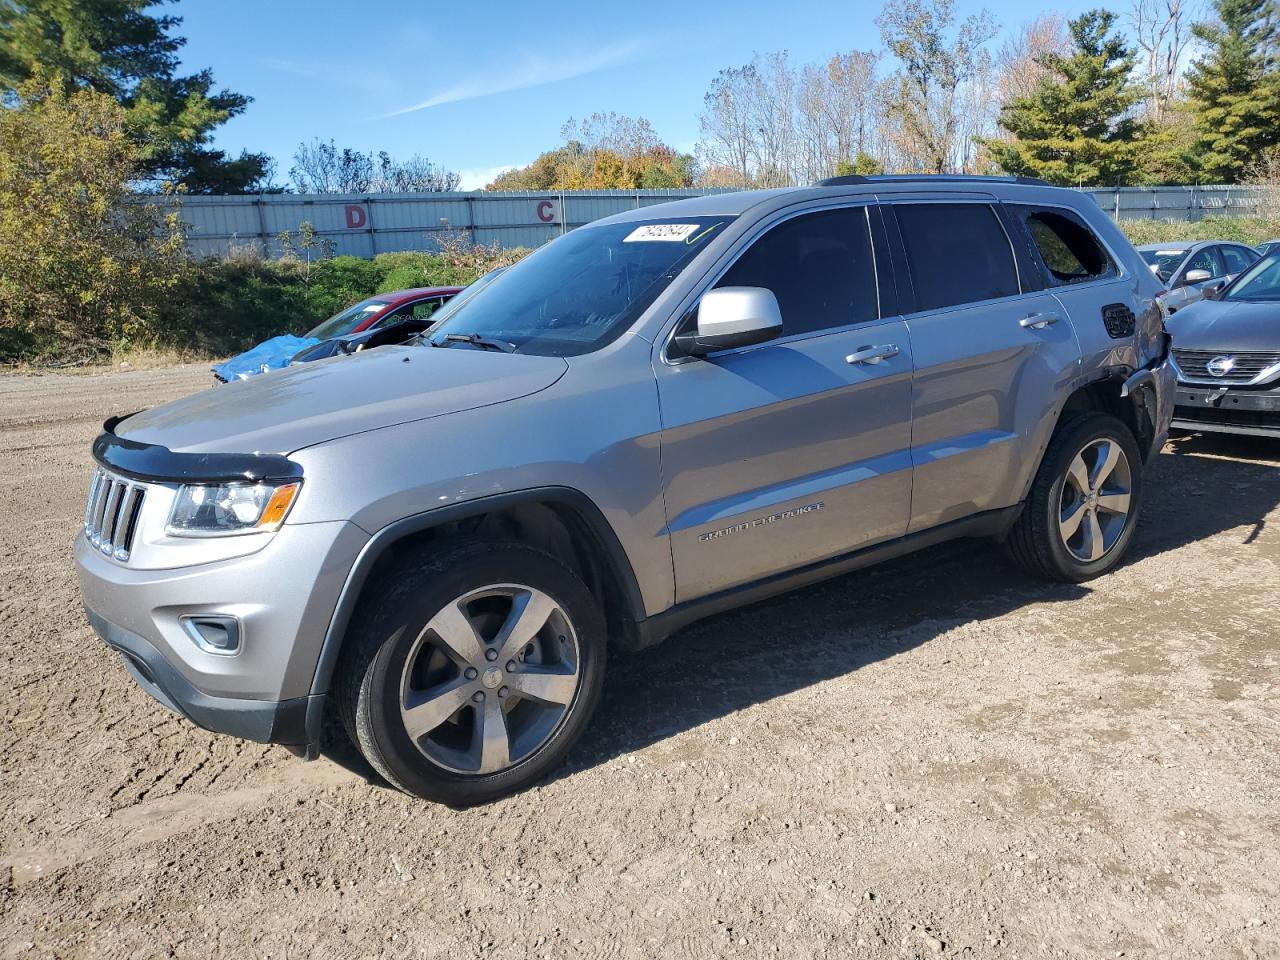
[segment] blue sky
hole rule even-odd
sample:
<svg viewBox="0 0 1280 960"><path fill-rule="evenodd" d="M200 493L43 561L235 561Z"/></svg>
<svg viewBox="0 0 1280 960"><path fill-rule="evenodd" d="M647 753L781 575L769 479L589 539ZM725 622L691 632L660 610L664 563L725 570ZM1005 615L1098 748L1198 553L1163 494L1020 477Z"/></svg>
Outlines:
<svg viewBox="0 0 1280 960"><path fill-rule="evenodd" d="M797 63L813 61L847 50L878 47L877 3L823 1L766 3L656 0L643 4L516 2L427 3L420 0L292 0L185 0L167 9L185 18L179 32L189 40L182 56L189 70L211 66L217 83L256 98L245 114L220 129L216 145L236 153L241 148L268 152L279 160L278 179L285 179L297 143L317 136L359 149L386 150L397 157L420 153L464 175L464 188L479 188L498 170L524 164L557 143L565 119L610 111L649 118L661 138L686 151L697 141L701 99L718 69L745 64L753 54L787 49ZM1040 10L1014 0L957 0L961 16L986 6L1005 29L1013 29ZM1055 7L1069 17L1097 3L1063 2Z"/></svg>

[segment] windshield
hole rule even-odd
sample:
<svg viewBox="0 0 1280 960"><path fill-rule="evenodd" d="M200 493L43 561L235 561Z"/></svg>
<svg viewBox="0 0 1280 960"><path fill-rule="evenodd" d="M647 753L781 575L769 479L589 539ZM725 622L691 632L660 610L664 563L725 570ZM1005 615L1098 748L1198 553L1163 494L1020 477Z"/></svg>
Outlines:
<svg viewBox="0 0 1280 960"><path fill-rule="evenodd" d="M1147 250L1139 252L1149 266L1153 267L1156 274L1162 282L1168 283L1187 254L1188 250Z"/></svg>
<svg viewBox="0 0 1280 960"><path fill-rule="evenodd" d="M562 236L512 266L432 329L430 340L435 345L465 345L467 337L499 341L521 353L570 357L592 351L615 339L647 308L664 288L733 217L707 217L585 226Z"/></svg>
<svg viewBox="0 0 1280 960"><path fill-rule="evenodd" d="M433 327L447 320L478 292L489 284L507 268L499 267L481 276L447 301L445 305L432 315L431 320Z"/></svg>
<svg viewBox="0 0 1280 960"><path fill-rule="evenodd" d="M1240 276L1222 296L1221 300L1260 302L1280 302L1280 256L1271 255L1257 262Z"/></svg>
<svg viewBox="0 0 1280 960"><path fill-rule="evenodd" d="M342 311L320 324L307 333L307 337L323 340L349 333L363 321L387 306L386 300L367 299Z"/></svg>

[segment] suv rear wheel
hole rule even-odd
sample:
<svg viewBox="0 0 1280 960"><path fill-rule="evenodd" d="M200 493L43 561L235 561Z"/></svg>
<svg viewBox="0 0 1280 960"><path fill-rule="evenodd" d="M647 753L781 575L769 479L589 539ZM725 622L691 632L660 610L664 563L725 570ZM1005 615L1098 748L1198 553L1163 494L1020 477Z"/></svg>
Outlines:
<svg viewBox="0 0 1280 960"><path fill-rule="evenodd" d="M363 605L364 618L355 628L340 679L339 706L349 733L372 766L394 786L417 796L458 806L485 802L526 787L557 765L584 729L599 698L604 675L606 638L602 615L582 580L550 555L521 544L474 541L437 548L398 564L382 588Z"/></svg>
<svg viewBox="0 0 1280 960"><path fill-rule="evenodd" d="M1048 446L1024 509L1006 542L1013 558L1030 572L1047 579L1077 583L1103 575L1119 564L1134 535L1142 494L1142 459L1137 443L1127 425L1113 416L1090 412L1061 425Z"/></svg>

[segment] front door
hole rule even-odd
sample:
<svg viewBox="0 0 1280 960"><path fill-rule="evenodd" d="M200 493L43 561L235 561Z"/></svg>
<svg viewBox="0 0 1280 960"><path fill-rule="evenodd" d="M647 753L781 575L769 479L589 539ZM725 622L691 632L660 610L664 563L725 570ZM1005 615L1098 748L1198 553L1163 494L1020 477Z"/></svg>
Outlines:
<svg viewBox="0 0 1280 960"><path fill-rule="evenodd" d="M676 600L682 602L905 534L911 489L910 434L912 355L906 326L900 317L881 318L867 208L856 205L793 216L769 228L735 262L715 285L765 287L777 295L784 325L781 339L704 358L662 359L655 365L662 417L662 458L666 504L676 580Z"/></svg>
<svg viewBox="0 0 1280 960"><path fill-rule="evenodd" d="M1215 246L1206 246L1193 253L1180 268L1172 280L1169 294L1165 297L1165 305L1169 312L1173 313L1203 298L1204 288L1219 283L1226 271ZM1202 270L1210 274L1209 279L1193 282L1187 282L1187 276L1190 272Z"/></svg>

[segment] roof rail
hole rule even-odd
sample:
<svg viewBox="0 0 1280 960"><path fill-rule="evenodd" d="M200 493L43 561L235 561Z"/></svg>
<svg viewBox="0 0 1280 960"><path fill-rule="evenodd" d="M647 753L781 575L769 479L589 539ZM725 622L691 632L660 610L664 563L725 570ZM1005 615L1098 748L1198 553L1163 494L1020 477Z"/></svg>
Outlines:
<svg viewBox="0 0 1280 960"><path fill-rule="evenodd" d="M937 181L1014 183L1027 185L1052 186L1043 179L1018 175L1014 176L963 175L955 174L914 174L858 175L854 174L830 177L818 181L814 186L841 186L880 183L909 182L932 182Z"/></svg>

